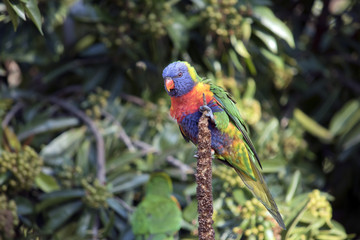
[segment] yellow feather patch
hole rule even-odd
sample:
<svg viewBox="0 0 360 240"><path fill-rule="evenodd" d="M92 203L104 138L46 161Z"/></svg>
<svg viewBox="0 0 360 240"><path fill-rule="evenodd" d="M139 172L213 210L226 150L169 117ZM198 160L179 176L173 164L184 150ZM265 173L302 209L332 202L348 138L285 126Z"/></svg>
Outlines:
<svg viewBox="0 0 360 240"><path fill-rule="evenodd" d="M188 62L182 62L187 66L188 70L188 71L192 79L196 82L197 82L197 74L195 68L191 66Z"/></svg>

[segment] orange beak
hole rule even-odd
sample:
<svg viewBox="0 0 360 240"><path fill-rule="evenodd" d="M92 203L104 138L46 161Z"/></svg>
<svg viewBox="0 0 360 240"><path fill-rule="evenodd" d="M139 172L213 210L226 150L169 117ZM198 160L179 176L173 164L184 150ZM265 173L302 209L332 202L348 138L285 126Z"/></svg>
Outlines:
<svg viewBox="0 0 360 240"><path fill-rule="evenodd" d="M175 85L173 79L169 77L166 77L165 80L165 85L168 92L170 92L170 90L174 89Z"/></svg>

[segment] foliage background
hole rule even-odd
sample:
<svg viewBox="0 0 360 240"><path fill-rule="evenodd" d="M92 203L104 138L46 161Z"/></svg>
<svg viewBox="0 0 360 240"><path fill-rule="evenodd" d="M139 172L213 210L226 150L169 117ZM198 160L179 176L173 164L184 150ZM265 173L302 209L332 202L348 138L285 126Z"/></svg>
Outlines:
<svg viewBox="0 0 360 240"><path fill-rule="evenodd" d="M154 171L161 170L170 175L174 186L173 193L182 208L182 230L171 229L177 239L196 239L196 211L193 155L195 148L183 140L174 121L169 118L169 98L164 92L161 71L168 63L179 59L191 62L203 77L211 78L232 93L244 117L250 126L252 136L264 167L263 171L286 222L287 230L282 232L262 210L230 170L218 164L214 168L214 190L215 226L218 239L331 239L346 239L359 234L360 198L359 180L360 104L359 98L360 6L356 1L345 0L273 1L263 0L240 1L233 0L153 1L145 0L105 1L5 0L0 6L0 117L2 121L0 151L0 239L23 238L30 236L74 239L96 237L114 239L131 239L135 237L131 225L131 214L144 197L144 185Z"/></svg>

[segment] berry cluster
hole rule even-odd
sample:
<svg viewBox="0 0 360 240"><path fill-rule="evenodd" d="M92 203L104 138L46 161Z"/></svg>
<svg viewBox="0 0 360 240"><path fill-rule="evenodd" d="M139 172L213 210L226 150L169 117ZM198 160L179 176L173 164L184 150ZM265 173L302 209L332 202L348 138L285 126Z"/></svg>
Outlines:
<svg viewBox="0 0 360 240"><path fill-rule="evenodd" d="M102 40L106 45L110 46L114 45L119 46L124 44L129 45L133 44L139 41L139 35L131 34L134 32L138 32L142 35L150 35L154 38L160 38L166 35L168 26L173 23L172 10L173 1L167 1L163 0L155 1L148 0L142 1L128 0L113 2L115 1L105 0L102 4L108 5L108 7L113 9L113 16L118 24L118 26L107 24L98 24L98 28L102 36Z"/></svg>
<svg viewBox="0 0 360 240"><path fill-rule="evenodd" d="M321 195L319 190L315 189L308 195L309 197L309 202L307 206L308 209L310 213L313 217L319 218L323 218L329 220L332 218L332 209L330 204L327 200L325 196Z"/></svg>
<svg viewBox="0 0 360 240"><path fill-rule="evenodd" d="M15 191L23 190L27 190L31 188L37 175L40 173L43 165L43 160L39 156L32 148L28 146L24 146L22 150L18 152L9 152L5 151L1 153L0 160L0 174L8 174L5 184L1 185L0 191L6 192L10 188Z"/></svg>
<svg viewBox="0 0 360 240"><path fill-rule="evenodd" d="M202 14L202 18L203 17L207 20L210 31L223 38L224 39L228 39L229 36L234 35L238 38L243 38L243 28L241 27L243 23L243 18L242 13L246 11L247 7L244 5L239 5L238 0L208 0L207 6L205 10Z"/></svg>
<svg viewBox="0 0 360 240"><path fill-rule="evenodd" d="M66 188L71 188L78 185L79 184L81 179L82 179L82 170L79 166L73 167L69 165L64 165L58 175L60 179L62 185Z"/></svg>
<svg viewBox="0 0 360 240"><path fill-rule="evenodd" d="M216 166L213 171L213 175L224 181L224 188L226 189L229 187L233 188L234 187L238 187L243 188L245 185L237 174L232 168L225 166L219 165L221 166Z"/></svg>
<svg viewBox="0 0 360 240"><path fill-rule="evenodd" d="M17 208L16 204L14 200L8 200L8 199L5 194L0 194L0 239L13 239L15 234L14 227L18 225L19 224L19 220L17 214Z"/></svg>
<svg viewBox="0 0 360 240"><path fill-rule="evenodd" d="M103 207L108 207L107 200L109 198L113 197L113 194L109 191L105 185L101 185L99 181L95 180L92 185L87 181L84 178L81 182L86 192L85 196L83 198L84 203L89 207L97 209Z"/></svg>
<svg viewBox="0 0 360 240"><path fill-rule="evenodd" d="M94 119L100 119L102 115L102 109L106 108L108 104L108 99L110 95L110 92L101 88L96 88L95 93L92 93L88 95L87 99L83 102L82 103L82 107L86 109L85 112L88 116Z"/></svg>
<svg viewBox="0 0 360 240"><path fill-rule="evenodd" d="M254 198L245 202L244 206L239 207L240 211L240 215L243 220L240 226L233 228L233 232L239 234L244 234L247 238L263 240L265 236L271 234L274 236L279 234L280 228L275 224L275 220L269 215L266 209L257 199Z"/></svg>

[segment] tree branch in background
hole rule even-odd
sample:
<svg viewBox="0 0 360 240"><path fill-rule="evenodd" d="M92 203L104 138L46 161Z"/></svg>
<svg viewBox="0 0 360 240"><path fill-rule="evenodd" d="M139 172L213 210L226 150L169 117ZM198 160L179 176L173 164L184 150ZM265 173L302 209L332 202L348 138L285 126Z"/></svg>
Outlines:
<svg viewBox="0 0 360 240"><path fill-rule="evenodd" d="M119 130L117 134L117 137L121 139L127 147L131 153L136 151L136 149L133 144L130 138L127 134L119 121L117 121L115 117L109 113L105 111L102 111L102 114L116 125L118 126Z"/></svg>
<svg viewBox="0 0 360 240"><path fill-rule="evenodd" d="M20 101L16 103L6 115L3 120L1 124L3 129L8 126L9 123L16 113L23 107L24 107L24 103Z"/></svg>
<svg viewBox="0 0 360 240"><path fill-rule="evenodd" d="M213 213L212 181L212 166L211 143L211 133L208 127L208 121L209 119L207 115L208 112L205 110L202 115L199 121L198 126L199 130L198 137L198 152L197 171L196 175L197 189L198 211L198 218L199 228L198 226L199 238L201 240L211 240L215 238L215 233L212 225L213 223L212 217ZM204 97L204 105L206 105L205 96Z"/></svg>
<svg viewBox="0 0 360 240"><path fill-rule="evenodd" d="M106 181L105 160L105 147L103 138L99 130L95 124L85 113L81 111L71 104L60 99L55 97L51 97L47 100L57 105L70 112L80 119L88 126L95 136L97 157L96 156L97 164L97 178L100 183L104 185ZM99 238L99 216L96 216L94 220L92 231L92 235L94 240Z"/></svg>
<svg viewBox="0 0 360 240"><path fill-rule="evenodd" d="M70 112L83 121L90 129L93 133L95 137L96 142L97 158L96 156L98 168L97 171L97 177L99 181L101 184L105 184L106 179L105 164L105 149L103 137L95 124L86 114L78 109L74 106L69 103L62 100L58 98L52 97L51 96L48 100L54 104L55 104Z"/></svg>

